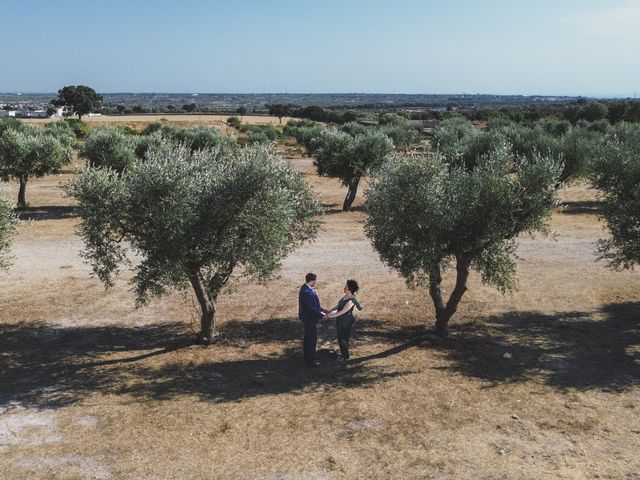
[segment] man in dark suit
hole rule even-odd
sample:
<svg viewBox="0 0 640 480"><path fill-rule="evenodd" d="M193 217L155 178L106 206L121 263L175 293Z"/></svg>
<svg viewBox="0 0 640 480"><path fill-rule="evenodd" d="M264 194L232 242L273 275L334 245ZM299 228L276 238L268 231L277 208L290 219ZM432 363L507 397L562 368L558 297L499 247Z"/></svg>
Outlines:
<svg viewBox="0 0 640 480"><path fill-rule="evenodd" d="M305 363L310 367L314 368L319 366L319 362L315 359L315 355L317 340L317 322L325 316L326 310L321 307L319 299L314 290L316 283L317 276L312 273L308 273L305 278L305 284L302 285L299 291L299 319L304 323L304 340L303 347Z"/></svg>

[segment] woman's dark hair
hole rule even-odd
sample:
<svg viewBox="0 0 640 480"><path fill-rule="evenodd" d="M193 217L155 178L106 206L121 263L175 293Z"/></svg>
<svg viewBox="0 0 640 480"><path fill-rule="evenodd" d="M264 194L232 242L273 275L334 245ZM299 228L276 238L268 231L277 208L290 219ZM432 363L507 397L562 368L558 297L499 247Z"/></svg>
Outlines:
<svg viewBox="0 0 640 480"><path fill-rule="evenodd" d="M359 286L356 280L349 279L351 280L347 280L346 284L349 291L354 294L359 290Z"/></svg>

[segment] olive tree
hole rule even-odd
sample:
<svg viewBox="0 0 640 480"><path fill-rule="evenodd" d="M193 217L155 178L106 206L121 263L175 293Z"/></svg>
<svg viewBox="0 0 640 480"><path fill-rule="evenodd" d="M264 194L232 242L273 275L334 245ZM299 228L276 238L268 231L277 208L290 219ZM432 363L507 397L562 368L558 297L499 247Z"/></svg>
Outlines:
<svg viewBox="0 0 640 480"><path fill-rule="evenodd" d="M427 286L435 308L436 330L442 337L447 335L449 321L454 314L466 290L470 270L475 268L481 275L482 281L504 291L515 289L515 263L516 237L523 232L545 231L545 222L556 199L555 185L562 166L555 160L539 156L533 159L520 160L504 145L477 159L472 170L461 164L450 164L438 155L399 158L386 164L374 179L367 193L366 207L369 214L364 230L383 261L400 272L411 287ZM455 286L448 299L443 298L441 283L443 273L452 263L455 269Z"/></svg>
<svg viewBox="0 0 640 480"><path fill-rule="evenodd" d="M202 149L223 148L223 149L232 148L236 143L235 137L223 134L220 130L214 127L199 126L192 128L169 127L165 126L160 129L161 135L166 139L173 142L185 144L193 151Z"/></svg>
<svg viewBox="0 0 640 480"><path fill-rule="evenodd" d="M405 123L398 124L381 127L382 132L392 140L396 148L405 152L420 139L420 130L407 122Z"/></svg>
<svg viewBox="0 0 640 480"><path fill-rule="evenodd" d="M9 248L11 243L12 237L17 227L18 220L8 202L6 201L0 195L0 270L5 269L9 266L10 260L8 253Z"/></svg>
<svg viewBox="0 0 640 480"><path fill-rule="evenodd" d="M598 240L598 259L607 261L610 267L617 269L628 269L640 263L640 143L617 139L610 142L603 148L599 157L595 162L592 176L594 185L602 191L602 202L600 213L604 219L611 234L610 238ZM640 133L640 128L635 129Z"/></svg>
<svg viewBox="0 0 640 480"><path fill-rule="evenodd" d="M94 274L107 286L111 286L122 265L128 265L136 273L132 280L138 305L146 303L150 296L161 296L171 288L184 289L191 285L201 309L200 342L208 344L214 340L216 304L219 295L235 273L262 281L279 268L281 261L292 249L315 237L318 227L316 215L321 209L312 192L296 170L266 147L254 147L230 151L212 150L190 151L185 145L169 145L148 152L145 162L137 162L121 174L105 169L88 169L67 186L68 194L77 200L80 217L79 232L85 243L84 257L92 264ZM139 263L128 262L123 240L128 242Z"/></svg>
<svg viewBox="0 0 640 480"><path fill-rule="evenodd" d="M49 133L44 129L38 127L23 125L20 130L10 129L5 130L0 137L0 179L7 181L14 178L19 182L18 207L23 208L27 207L26 198L26 187L30 178L43 176L58 171L65 164L71 161L71 150L68 144L63 145L57 136Z"/></svg>
<svg viewBox="0 0 640 480"><path fill-rule="evenodd" d="M318 141L321 136L327 129L324 127L318 124L314 125L300 126L296 132L296 142L304 147L309 155L313 155L320 144Z"/></svg>
<svg viewBox="0 0 640 480"><path fill-rule="evenodd" d="M570 122L545 119L537 122L531 127L513 123L490 129L490 133L496 135L502 135L510 144L514 154L530 158L537 155L546 155L563 159L563 168L559 181L563 182L569 179L587 175L591 167L591 164L604 140L604 133L592 128L592 125L580 126L571 126Z"/></svg>
<svg viewBox="0 0 640 480"><path fill-rule="evenodd" d="M86 141L79 151L80 155L87 160L87 165L91 167L101 167L110 168L116 171L121 172L132 165L136 160L136 156L137 138L124 132L121 129L110 127L95 128L91 131Z"/></svg>
<svg viewBox="0 0 640 480"><path fill-rule="evenodd" d="M58 139L64 148L69 150L75 146L77 138L73 128L69 123L62 121L57 121L55 122L48 123L42 127L45 133L50 135Z"/></svg>
<svg viewBox="0 0 640 480"><path fill-rule="evenodd" d="M326 129L317 139L318 144L314 154L314 163L319 175L331 177L340 179L343 184L349 188L343 204L343 211L350 210L356 196L358 187L361 179L380 168L394 148L393 142L380 131L372 130L364 134L359 134L353 137L346 133L333 129Z"/></svg>
<svg viewBox="0 0 640 480"><path fill-rule="evenodd" d="M464 141L469 136L473 135L474 132L472 124L463 117L452 117L440 122L431 140L431 144L434 150L447 157L453 157L457 155L460 149L460 142Z"/></svg>

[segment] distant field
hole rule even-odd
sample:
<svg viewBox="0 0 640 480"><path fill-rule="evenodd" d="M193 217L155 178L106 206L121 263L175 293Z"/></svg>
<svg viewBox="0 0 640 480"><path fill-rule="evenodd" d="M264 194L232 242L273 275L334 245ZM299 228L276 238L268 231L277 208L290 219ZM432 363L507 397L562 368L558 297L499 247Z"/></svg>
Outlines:
<svg viewBox="0 0 640 480"><path fill-rule="evenodd" d="M169 124L190 127L201 125L216 126L226 131L226 121L231 115L165 115L160 114L156 115L128 115L83 117L83 120L93 126L108 125L128 125L136 128L141 129L150 122L159 121L165 121ZM241 118L244 123L255 124L280 124L278 118L272 116L246 115ZM24 119L25 122L40 124L59 120L61 119ZM283 116L282 126L291 118Z"/></svg>
<svg viewBox="0 0 640 480"><path fill-rule="evenodd" d="M604 236L595 190L578 182L561 191L566 207L552 213L553 238L522 236L519 251L520 291L507 297L483 285L474 274L447 341L423 337L434 316L426 291L409 291L402 280L382 264L364 235L360 196L352 213L339 211L345 191L337 181L316 176L311 158L289 158L318 193L326 207L321 234L315 243L302 247L287 258L277 278L264 285L242 282L219 301L220 343L208 348L190 345L198 313L190 296L176 293L136 311L126 278L107 293L80 258L81 240L73 233L78 221L69 199L57 187L72 174L50 176L30 183L26 197L31 204L14 245L15 264L9 273L0 273L0 476L4 479L263 479L267 480L390 479L639 479L640 475L640 335L640 271L614 272L594 261L594 241ZM336 303L346 278L355 278L363 285L359 296L365 307L356 324L352 361L345 368L336 364L335 325L322 323L319 342L322 367L312 372L301 361L301 325L297 318L297 291L307 271L319 274L319 296L325 305ZM144 116L86 118L88 122L140 124L155 120L222 125L227 116ZM244 121L278 123L276 118L244 116ZM16 185L0 184L9 195L16 196Z"/></svg>

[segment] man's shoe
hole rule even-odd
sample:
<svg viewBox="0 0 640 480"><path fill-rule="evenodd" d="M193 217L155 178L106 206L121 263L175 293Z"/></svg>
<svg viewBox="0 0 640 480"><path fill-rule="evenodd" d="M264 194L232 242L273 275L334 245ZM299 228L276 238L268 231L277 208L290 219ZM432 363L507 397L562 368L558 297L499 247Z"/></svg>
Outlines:
<svg viewBox="0 0 640 480"><path fill-rule="evenodd" d="M307 366L311 368L316 368L320 366L320 362L316 360L311 362L306 362Z"/></svg>

